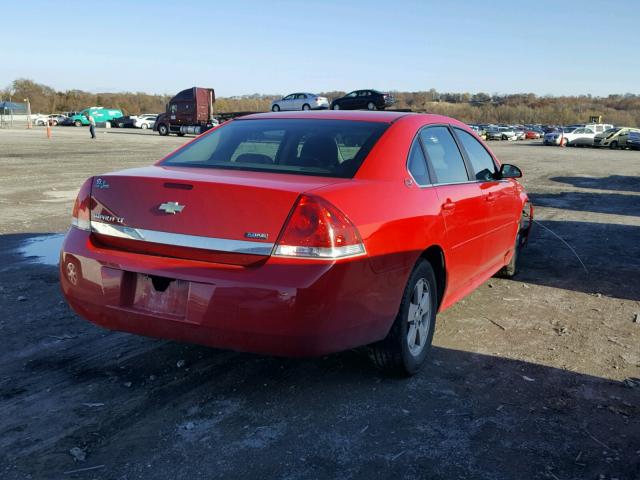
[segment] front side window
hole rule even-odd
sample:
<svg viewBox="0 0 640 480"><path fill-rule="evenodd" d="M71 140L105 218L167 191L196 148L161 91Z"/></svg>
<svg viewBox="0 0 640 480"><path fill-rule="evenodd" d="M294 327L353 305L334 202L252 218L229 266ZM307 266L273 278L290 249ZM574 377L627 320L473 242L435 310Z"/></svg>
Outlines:
<svg viewBox="0 0 640 480"><path fill-rule="evenodd" d="M198 139L162 162L166 166L176 166L258 171L351 178L356 172L373 146L389 125L378 122L358 122L342 120L301 119L264 119L260 120L237 120L229 122Z"/></svg>
<svg viewBox="0 0 640 480"><path fill-rule="evenodd" d="M427 127L420 132L420 136L428 159L432 166L436 175L436 181L441 184L465 182L469 180L464 161L455 141L452 136L447 127L441 126Z"/></svg>
<svg viewBox="0 0 640 480"><path fill-rule="evenodd" d="M479 141L466 131L459 129L455 129L461 143L466 152L472 167L476 180L485 181L495 180L496 168L495 164L491 156Z"/></svg>
<svg viewBox="0 0 640 480"><path fill-rule="evenodd" d="M357 96L359 92L355 91L353 92L352 92L346 95L346 97L352 98Z"/></svg>

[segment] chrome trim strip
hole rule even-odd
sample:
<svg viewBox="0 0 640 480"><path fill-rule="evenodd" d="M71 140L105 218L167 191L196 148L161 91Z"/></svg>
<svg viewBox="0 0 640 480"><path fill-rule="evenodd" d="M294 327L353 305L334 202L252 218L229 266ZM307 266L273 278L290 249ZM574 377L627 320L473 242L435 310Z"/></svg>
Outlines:
<svg viewBox="0 0 640 480"><path fill-rule="evenodd" d="M101 222L91 221L91 231L103 235L132 240L142 241L159 244L216 251L246 254L263 255L270 255L274 247L274 243L269 243L246 241L181 234L135 228L121 225L109 224Z"/></svg>

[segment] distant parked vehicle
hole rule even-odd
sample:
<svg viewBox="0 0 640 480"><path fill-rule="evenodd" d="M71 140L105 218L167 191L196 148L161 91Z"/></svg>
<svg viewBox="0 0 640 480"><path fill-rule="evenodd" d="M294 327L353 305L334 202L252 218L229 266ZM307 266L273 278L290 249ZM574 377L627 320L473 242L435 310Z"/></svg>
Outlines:
<svg viewBox="0 0 640 480"><path fill-rule="evenodd" d="M585 127L581 127L571 131L573 132L563 134L563 141L565 145L570 146L592 146L596 132L591 128Z"/></svg>
<svg viewBox="0 0 640 480"><path fill-rule="evenodd" d="M602 133L595 136L593 146L596 147L608 147L611 149L616 149L620 148L624 149L629 147L628 142L631 133L634 133L635 135L640 134L640 129L625 127L618 127L609 129ZM636 146L633 142L631 146Z"/></svg>
<svg viewBox="0 0 640 480"><path fill-rule="evenodd" d="M88 114L92 116L96 123L102 123L111 122L123 116L122 112L117 109L109 109L101 107L89 107L79 112L78 114L71 116L69 120L71 124L77 127L89 125L89 121L86 116Z"/></svg>
<svg viewBox="0 0 640 480"><path fill-rule="evenodd" d="M126 115L128 116L123 116L116 119L111 122L113 127L122 128L132 128L134 127L134 123L137 117L136 116L132 116Z"/></svg>
<svg viewBox="0 0 640 480"><path fill-rule="evenodd" d="M42 126L46 125L48 118L46 115L38 114L34 114L36 115L31 115L31 121L33 125L38 126Z"/></svg>
<svg viewBox="0 0 640 480"><path fill-rule="evenodd" d="M632 130L632 132L631 130L627 139L627 147L633 150L640 150L640 131Z"/></svg>
<svg viewBox="0 0 640 480"><path fill-rule="evenodd" d="M515 140L517 139L517 135L514 129L510 127L502 126L497 128L500 132L501 134L501 140Z"/></svg>
<svg viewBox="0 0 640 480"><path fill-rule="evenodd" d="M498 127L495 127L491 126L493 127L488 127L485 131L486 140L502 140L502 133Z"/></svg>
<svg viewBox="0 0 640 480"><path fill-rule="evenodd" d="M325 109L329 107L329 102L327 98L310 93L294 93L272 102L271 110L275 112L287 110L302 110Z"/></svg>
<svg viewBox="0 0 640 480"><path fill-rule="evenodd" d="M358 91L353 91L342 97L335 99L331 104L331 110L339 110L341 109L348 110L366 109L371 110L382 110L394 104L396 99L390 94L380 92L376 90L356 90Z"/></svg>
<svg viewBox="0 0 640 480"><path fill-rule="evenodd" d="M218 120L214 117L213 108L215 101L215 91L211 88L193 87L181 91L172 98L166 106L166 111L157 116L153 129L163 136L175 133L179 136L190 134L198 135L212 128L218 124Z"/></svg>
<svg viewBox="0 0 640 480"><path fill-rule="evenodd" d="M544 134L544 132L540 130L534 129L529 129L525 131L525 138L528 139L540 139Z"/></svg>
<svg viewBox="0 0 640 480"><path fill-rule="evenodd" d="M486 140L486 134L485 129L478 125L473 124L469 124L469 126L478 136L484 140Z"/></svg>
<svg viewBox="0 0 640 480"><path fill-rule="evenodd" d="M526 136L526 134L525 130L519 127L518 128L514 128L513 130L515 134L515 139L518 140L524 140Z"/></svg>
<svg viewBox="0 0 640 480"><path fill-rule="evenodd" d="M156 114L144 114L138 116L134 118L133 126L137 128L146 129L153 128L155 124L157 116Z"/></svg>
<svg viewBox="0 0 640 480"><path fill-rule="evenodd" d="M564 127L550 132L545 134L543 140L543 145L566 145L567 140L565 135L571 133L577 129L577 127Z"/></svg>

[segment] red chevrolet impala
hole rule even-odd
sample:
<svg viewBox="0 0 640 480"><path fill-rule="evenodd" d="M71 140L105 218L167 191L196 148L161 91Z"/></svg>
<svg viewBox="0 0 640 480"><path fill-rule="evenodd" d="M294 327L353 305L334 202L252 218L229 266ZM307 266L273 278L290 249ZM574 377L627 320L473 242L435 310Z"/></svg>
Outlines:
<svg viewBox="0 0 640 480"><path fill-rule="evenodd" d="M522 176L517 167L499 163L483 142L465 124L443 116L386 112L329 112L262 113L230 121L199 137L150 167L126 170L91 178L81 187L61 254L61 285L67 301L81 316L106 328L236 350L291 356L322 355L368 344L373 361L384 369L401 374L414 374L426 358L434 333L436 313L451 306L499 271L508 276L515 274L518 252L527 240L532 212L525 191L515 178Z"/></svg>

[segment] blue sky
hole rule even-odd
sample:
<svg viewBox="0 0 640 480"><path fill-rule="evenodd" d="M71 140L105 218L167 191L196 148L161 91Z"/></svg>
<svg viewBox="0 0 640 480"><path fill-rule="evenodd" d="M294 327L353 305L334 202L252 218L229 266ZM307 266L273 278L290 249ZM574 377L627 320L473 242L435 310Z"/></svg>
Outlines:
<svg viewBox="0 0 640 480"><path fill-rule="evenodd" d="M284 93L300 90L314 91L347 90L370 87L386 90L426 90L433 88L443 92L534 93L542 95L640 93L640 11L635 0L622 0L607 8L603 1L448 1L444 0L346 1L197 1L130 1L101 1L6 1L0 10L3 27L0 36L0 86L5 87L15 78L26 77L62 90L74 88L91 91L140 91L171 94L193 85L213 87L219 97L255 93Z"/></svg>

